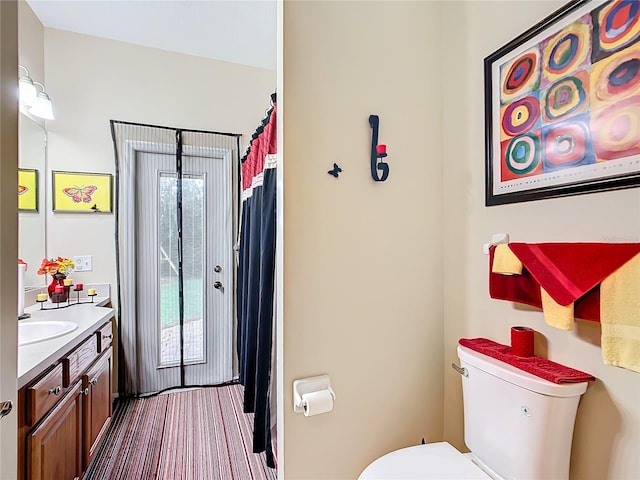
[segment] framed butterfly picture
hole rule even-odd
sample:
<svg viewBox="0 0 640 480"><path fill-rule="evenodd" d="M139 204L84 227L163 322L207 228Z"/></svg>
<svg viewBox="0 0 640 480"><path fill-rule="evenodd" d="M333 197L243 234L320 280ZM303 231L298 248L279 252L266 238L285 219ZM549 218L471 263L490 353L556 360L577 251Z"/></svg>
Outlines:
<svg viewBox="0 0 640 480"><path fill-rule="evenodd" d="M38 212L38 171L34 169L18 169L18 203L19 211L26 212Z"/></svg>
<svg viewBox="0 0 640 480"><path fill-rule="evenodd" d="M74 172L52 171L52 180L53 211L63 213L112 213L112 195L113 183L111 174L95 173L82 173Z"/></svg>

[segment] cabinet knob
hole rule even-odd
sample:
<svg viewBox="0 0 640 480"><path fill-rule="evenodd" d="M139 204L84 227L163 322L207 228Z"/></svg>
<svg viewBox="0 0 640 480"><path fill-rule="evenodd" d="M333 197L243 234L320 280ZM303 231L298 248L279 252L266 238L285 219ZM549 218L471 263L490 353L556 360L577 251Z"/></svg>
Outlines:
<svg viewBox="0 0 640 480"><path fill-rule="evenodd" d="M95 378L93 379L89 382L91 385L96 385L98 383L98 379L97 378Z"/></svg>
<svg viewBox="0 0 640 480"><path fill-rule="evenodd" d="M113 338L113 334L108 334L110 335L103 335L102 338L105 339L111 339Z"/></svg>
<svg viewBox="0 0 640 480"><path fill-rule="evenodd" d="M83 389L81 393L86 396L89 394L89 388L87 387L84 389Z"/></svg>
<svg viewBox="0 0 640 480"><path fill-rule="evenodd" d="M49 390L49 394L59 395L61 392L61 386L57 386L54 388Z"/></svg>
<svg viewBox="0 0 640 480"><path fill-rule="evenodd" d="M214 285L214 288L218 289L222 289L223 285L220 281L215 281L213 287Z"/></svg>

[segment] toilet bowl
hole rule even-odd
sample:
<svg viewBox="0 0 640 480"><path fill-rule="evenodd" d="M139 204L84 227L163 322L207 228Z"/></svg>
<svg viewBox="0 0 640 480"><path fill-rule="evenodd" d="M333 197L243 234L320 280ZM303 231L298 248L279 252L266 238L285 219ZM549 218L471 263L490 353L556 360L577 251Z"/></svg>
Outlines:
<svg viewBox="0 0 640 480"><path fill-rule="evenodd" d="M499 477L490 476L471 460L469 456L461 453L447 442L438 442L399 449L383 456L371 463L359 476L359 480L406 480L410 479L419 480L456 480L467 479L471 480L490 479L499 480Z"/></svg>

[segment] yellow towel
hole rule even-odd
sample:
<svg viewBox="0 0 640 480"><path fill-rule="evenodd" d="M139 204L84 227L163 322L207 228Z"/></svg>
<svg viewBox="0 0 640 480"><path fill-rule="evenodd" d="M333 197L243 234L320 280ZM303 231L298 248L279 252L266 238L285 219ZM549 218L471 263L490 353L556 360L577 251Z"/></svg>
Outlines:
<svg viewBox="0 0 640 480"><path fill-rule="evenodd" d="M498 244L495 250L492 268L492 272L507 275L522 274L522 270L523 266L519 259L515 255L508 246L507 244Z"/></svg>
<svg viewBox="0 0 640 480"><path fill-rule="evenodd" d="M601 330L601 343L603 360L606 365L618 366L635 371L640 373L640 253L609 276L601 284L600 296Z"/></svg>
<svg viewBox="0 0 640 480"><path fill-rule="evenodd" d="M558 304L542 287L540 288L541 294L542 306L545 322L549 325L559 329L569 331L573 329L574 321L574 303L564 306Z"/></svg>

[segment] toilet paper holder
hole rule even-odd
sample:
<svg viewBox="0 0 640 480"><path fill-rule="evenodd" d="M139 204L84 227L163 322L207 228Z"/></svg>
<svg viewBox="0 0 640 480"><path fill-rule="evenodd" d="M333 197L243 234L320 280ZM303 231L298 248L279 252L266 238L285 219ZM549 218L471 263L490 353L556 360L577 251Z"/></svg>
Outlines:
<svg viewBox="0 0 640 480"><path fill-rule="evenodd" d="M336 396L331 386L331 382L328 375L322 375L295 380L293 381L293 407L295 413L303 413L304 409L302 396L309 393L327 390L331 393L333 399L335 400Z"/></svg>

